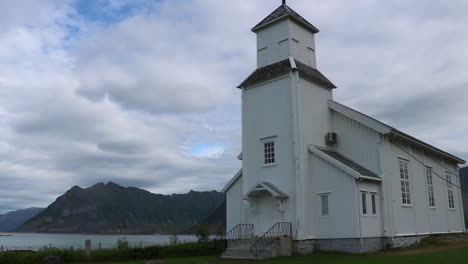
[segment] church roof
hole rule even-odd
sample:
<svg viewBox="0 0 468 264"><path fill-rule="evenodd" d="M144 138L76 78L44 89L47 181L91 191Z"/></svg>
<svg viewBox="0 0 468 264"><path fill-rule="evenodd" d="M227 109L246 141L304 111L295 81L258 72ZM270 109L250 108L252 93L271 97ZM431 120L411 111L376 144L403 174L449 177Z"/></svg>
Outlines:
<svg viewBox="0 0 468 264"><path fill-rule="evenodd" d="M281 6L274 11L259 23L253 28L252 29L253 32L257 32L261 29L268 25L272 24L276 22L284 19L289 18L300 24L310 30L314 33L318 33L320 31L319 30L287 5L286 4L282 4Z"/></svg>
<svg viewBox="0 0 468 264"><path fill-rule="evenodd" d="M287 199L288 195L283 192L273 184L268 182L258 182L255 186L248 191L244 197L244 199L247 199L253 197L262 196L265 194L263 193L268 193L272 196L278 199Z"/></svg>
<svg viewBox="0 0 468 264"><path fill-rule="evenodd" d="M318 149L327 155L340 162L341 163L354 170L363 176L365 176L375 178L380 178L380 177L368 169L362 166L348 158L337 152L329 150L318 148L316 149Z"/></svg>
<svg viewBox="0 0 468 264"><path fill-rule="evenodd" d="M460 158L438 148L414 137L397 129L378 120L353 109L337 102L332 100L328 101L329 108L353 119L360 123L377 131L383 134L390 134L406 140L412 143L439 154L448 158L455 161L460 164L464 164L467 162Z"/></svg>
<svg viewBox="0 0 468 264"><path fill-rule="evenodd" d="M382 178L370 170L347 157L335 151L318 147L309 144L308 149L309 151L314 154L350 175L356 179L378 181L382 181Z"/></svg>
<svg viewBox="0 0 468 264"><path fill-rule="evenodd" d="M320 85L332 89L337 87L330 81L319 71L295 59L290 58L266 66L258 69L254 72L242 83L237 88L241 88L263 82L286 74L294 70L296 70L301 74L312 81Z"/></svg>

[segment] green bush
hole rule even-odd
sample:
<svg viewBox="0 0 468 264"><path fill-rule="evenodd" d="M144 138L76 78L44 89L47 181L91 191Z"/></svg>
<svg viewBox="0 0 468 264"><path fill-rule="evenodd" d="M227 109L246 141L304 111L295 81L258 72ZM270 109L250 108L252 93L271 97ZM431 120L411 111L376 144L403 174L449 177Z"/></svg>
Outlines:
<svg viewBox="0 0 468 264"><path fill-rule="evenodd" d="M87 258L84 250L45 248L35 252L6 252L0 253L0 264L35 264L40 263L44 257L51 256L57 256L61 258L64 263L75 263L91 261L98 262L124 261L160 258L202 256L214 255L218 254L215 242L205 242L203 243L189 243L173 245L162 245L147 247L137 247L133 248L127 247L108 249L95 250L91 251L91 256Z"/></svg>

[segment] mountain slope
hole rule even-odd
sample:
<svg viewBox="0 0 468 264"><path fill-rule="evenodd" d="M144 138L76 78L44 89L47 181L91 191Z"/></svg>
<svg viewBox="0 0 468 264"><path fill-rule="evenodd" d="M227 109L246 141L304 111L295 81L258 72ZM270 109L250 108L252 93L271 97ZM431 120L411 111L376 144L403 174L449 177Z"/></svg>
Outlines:
<svg viewBox="0 0 468 264"><path fill-rule="evenodd" d="M193 226L198 224L214 212L225 200L224 194L215 191L209 192L198 192L192 191L186 194L161 195L152 193L138 188L130 187L126 188L111 182L106 184L100 183L85 189L75 186L60 197L45 210L20 227L15 231L22 232L74 233L159 233L180 232L189 229Z"/></svg>
<svg viewBox="0 0 468 264"><path fill-rule="evenodd" d="M0 232L7 232L11 231L20 226L43 210L45 210L42 208L28 208L30 209L19 210L10 212L3 215L0 215Z"/></svg>

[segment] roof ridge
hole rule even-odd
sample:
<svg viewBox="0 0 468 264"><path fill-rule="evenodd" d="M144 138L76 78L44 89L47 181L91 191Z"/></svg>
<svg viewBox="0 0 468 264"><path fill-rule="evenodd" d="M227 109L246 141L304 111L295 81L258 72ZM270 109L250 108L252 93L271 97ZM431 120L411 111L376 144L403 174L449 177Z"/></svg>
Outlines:
<svg viewBox="0 0 468 264"><path fill-rule="evenodd" d="M319 30L304 18L286 4L282 4L270 14L259 23L255 26L252 29L253 33L258 31L262 28L267 26L268 25L289 17L313 32L318 34Z"/></svg>

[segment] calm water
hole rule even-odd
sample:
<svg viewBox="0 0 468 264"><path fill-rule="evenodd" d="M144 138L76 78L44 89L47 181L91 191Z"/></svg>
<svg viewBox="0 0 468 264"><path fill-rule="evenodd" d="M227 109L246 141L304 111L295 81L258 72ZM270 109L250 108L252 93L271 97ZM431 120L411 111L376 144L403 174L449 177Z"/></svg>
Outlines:
<svg viewBox="0 0 468 264"><path fill-rule="evenodd" d="M85 242L88 239L92 241L92 248L98 248L100 242L102 248L110 248L114 247L119 239L125 238L131 246L146 246L160 244L168 244L170 235L76 235L54 234L28 234L6 233L0 233L0 245L5 249L13 250L22 249L37 250L45 246L50 247L68 248L73 247L77 249L80 248L84 248ZM197 240L195 236L183 235L178 236L179 241L184 241L189 242Z"/></svg>

